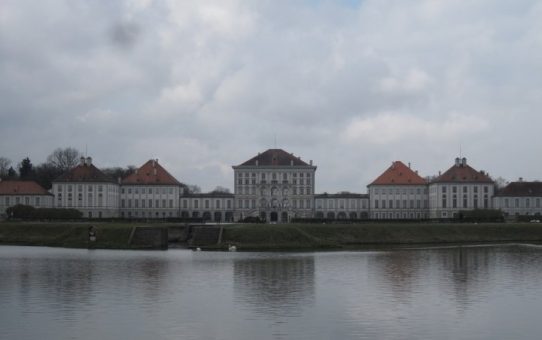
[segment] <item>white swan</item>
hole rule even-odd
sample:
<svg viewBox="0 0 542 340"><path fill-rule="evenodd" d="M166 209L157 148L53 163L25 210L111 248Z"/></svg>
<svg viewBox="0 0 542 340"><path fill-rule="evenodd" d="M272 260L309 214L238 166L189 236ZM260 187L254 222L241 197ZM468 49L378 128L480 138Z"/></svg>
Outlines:
<svg viewBox="0 0 542 340"><path fill-rule="evenodd" d="M228 250L231 252L235 252L237 249L238 248L234 245L228 245Z"/></svg>

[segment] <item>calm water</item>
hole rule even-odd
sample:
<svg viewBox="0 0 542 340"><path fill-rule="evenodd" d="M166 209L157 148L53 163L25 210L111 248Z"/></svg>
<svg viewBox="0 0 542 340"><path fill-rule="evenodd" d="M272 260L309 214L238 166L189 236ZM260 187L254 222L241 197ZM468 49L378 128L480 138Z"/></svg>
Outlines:
<svg viewBox="0 0 542 340"><path fill-rule="evenodd" d="M542 339L542 248L525 245L511 246L458 247L367 252L295 253L229 253L170 250L165 252L95 251L30 247L0 247L0 339L325 339Z"/></svg>

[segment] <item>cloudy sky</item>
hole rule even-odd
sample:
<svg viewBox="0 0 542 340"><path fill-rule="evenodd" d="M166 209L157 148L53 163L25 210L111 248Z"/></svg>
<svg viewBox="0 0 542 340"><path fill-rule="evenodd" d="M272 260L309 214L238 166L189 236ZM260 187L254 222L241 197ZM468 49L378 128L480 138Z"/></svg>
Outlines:
<svg viewBox="0 0 542 340"><path fill-rule="evenodd" d="M276 145L318 165L316 186L318 192L366 192L366 186L395 160L409 162L424 175L433 175L450 167L460 150L474 168L489 171L492 177L542 179L542 2L534 0L489 0L235 1L155 1L149 0L95 1L1 0L0 13L0 154L16 163L27 156L38 165L57 147L74 147L91 155L98 167L140 165L155 157L180 180L210 190L218 185L233 188L232 166Z"/></svg>

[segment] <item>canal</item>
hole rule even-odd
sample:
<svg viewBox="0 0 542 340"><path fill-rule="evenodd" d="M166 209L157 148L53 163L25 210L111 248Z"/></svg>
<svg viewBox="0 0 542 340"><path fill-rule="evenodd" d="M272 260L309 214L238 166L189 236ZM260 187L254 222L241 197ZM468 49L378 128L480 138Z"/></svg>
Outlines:
<svg viewBox="0 0 542 340"><path fill-rule="evenodd" d="M340 252L296 253L193 252L188 250L150 251L122 251L0 246L0 327L1 339L316 339L539 339L542 332L540 317L542 304L542 248L532 245L497 245Z"/></svg>

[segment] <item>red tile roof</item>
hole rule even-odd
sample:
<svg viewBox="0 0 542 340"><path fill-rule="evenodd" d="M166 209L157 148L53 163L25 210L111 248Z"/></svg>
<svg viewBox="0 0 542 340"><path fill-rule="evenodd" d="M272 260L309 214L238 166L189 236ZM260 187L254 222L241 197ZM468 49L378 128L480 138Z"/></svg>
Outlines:
<svg viewBox="0 0 542 340"><path fill-rule="evenodd" d="M122 179L122 184L125 185L180 185L182 184L170 174L159 164L157 160L153 160L151 159L139 168L137 169L135 173L129 175Z"/></svg>
<svg viewBox="0 0 542 340"><path fill-rule="evenodd" d="M395 161L389 168L369 185L423 185L427 182L415 172L408 167L400 161Z"/></svg>
<svg viewBox="0 0 542 340"><path fill-rule="evenodd" d="M538 197L542 197L542 182L512 182L505 187L499 190L496 194L496 196L515 197L531 197L535 196Z"/></svg>
<svg viewBox="0 0 542 340"><path fill-rule="evenodd" d="M79 165L69 170L63 174L52 182L109 182L117 183L117 181L111 177L105 174L97 168L92 164L79 164Z"/></svg>
<svg viewBox="0 0 542 340"><path fill-rule="evenodd" d="M264 152L260 153L256 156L239 165L242 166L256 166L256 161L258 161L258 166L288 166L292 165L292 161L294 166L310 166L306 162L302 161L300 157L297 157L292 154L285 151L281 149L269 149Z"/></svg>
<svg viewBox="0 0 542 340"><path fill-rule="evenodd" d="M481 171L480 172L474 169L466 164L460 163L454 165L444 173L432 181L434 183L485 183L493 183L493 181L485 172Z"/></svg>
<svg viewBox="0 0 542 340"><path fill-rule="evenodd" d="M2 180L0 183L0 195L53 195L37 183L33 181L6 180Z"/></svg>

